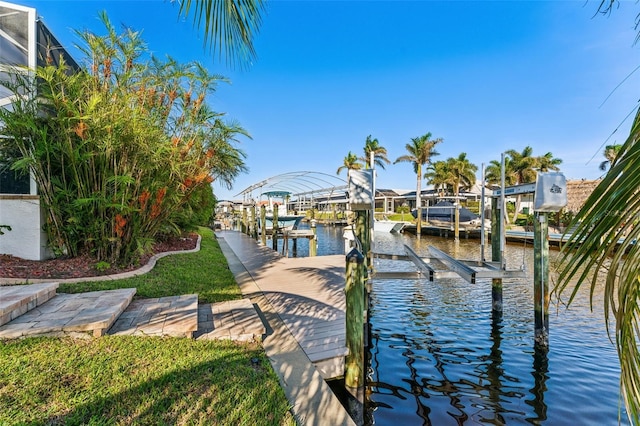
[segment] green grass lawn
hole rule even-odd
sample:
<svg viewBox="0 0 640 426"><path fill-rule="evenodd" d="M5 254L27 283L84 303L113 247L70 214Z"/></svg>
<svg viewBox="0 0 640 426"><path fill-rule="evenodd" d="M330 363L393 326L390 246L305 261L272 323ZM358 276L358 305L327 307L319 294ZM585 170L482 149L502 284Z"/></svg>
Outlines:
<svg viewBox="0 0 640 426"><path fill-rule="evenodd" d="M100 338L79 339L65 338L31 338L0 342L0 425L130 425L134 424L155 425L286 425L295 424L283 391L262 348L256 343L239 344L222 341L199 341L183 338L105 336ZM201 252L164 257L149 274L127 280L61 285L59 292L75 292L114 288L137 287L137 297L154 297L192 293L198 293L201 301L208 302L238 298L240 293L212 232L202 228Z"/></svg>
<svg viewBox="0 0 640 426"><path fill-rule="evenodd" d="M240 345L228 342L196 341L190 339L106 336L98 339L83 340L67 338L31 338L0 343L0 425L34 424L97 425L164 424L277 425L293 423L282 389L261 347L255 343Z"/></svg>
<svg viewBox="0 0 640 426"><path fill-rule="evenodd" d="M148 273L131 278L117 280L62 284L58 288L58 293L72 293L123 288L137 288L136 298L151 298L187 294L198 294L200 303L209 303L237 299L241 297L241 293L232 273L228 268L226 259L213 235L213 231L207 228L200 228L199 232L202 237L200 252L172 255L160 259L153 270Z"/></svg>

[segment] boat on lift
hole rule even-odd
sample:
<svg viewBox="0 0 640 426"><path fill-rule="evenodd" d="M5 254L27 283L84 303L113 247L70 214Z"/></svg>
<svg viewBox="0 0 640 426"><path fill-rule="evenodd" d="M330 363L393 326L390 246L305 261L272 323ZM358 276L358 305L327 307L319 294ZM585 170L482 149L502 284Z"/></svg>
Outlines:
<svg viewBox="0 0 640 426"><path fill-rule="evenodd" d="M453 230L455 223L455 211L456 205L450 201L443 200L432 206L427 206L422 208L422 220L427 222L432 227ZM480 216L463 207L459 207L459 226L461 230L476 230L481 228L481 220ZM415 208L411 213L414 218L417 218L417 211Z"/></svg>
<svg viewBox="0 0 640 426"><path fill-rule="evenodd" d="M277 229L282 231L287 230L296 230L305 215L291 214L287 209L287 198L291 195L289 192L279 191L270 191L262 194L268 196L268 201L264 204L266 208L266 217L265 224L266 232L268 233L272 232L274 225L274 217L277 222ZM260 220L258 220L258 226L260 230L262 225ZM273 198L280 198L281 202L279 203Z"/></svg>

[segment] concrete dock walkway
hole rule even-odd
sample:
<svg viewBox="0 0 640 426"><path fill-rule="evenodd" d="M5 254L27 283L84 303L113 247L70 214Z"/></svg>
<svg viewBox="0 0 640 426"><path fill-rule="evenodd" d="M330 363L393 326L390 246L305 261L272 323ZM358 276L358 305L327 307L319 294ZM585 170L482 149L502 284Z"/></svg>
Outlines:
<svg viewBox="0 0 640 426"><path fill-rule="evenodd" d="M326 256L299 258L284 258L269 248L258 245L256 241L237 231L220 231L215 233L231 270L234 274L244 296L249 298L256 305L268 325L263 345L290 403L298 422L307 425L350 425L354 423L323 378L341 376L346 353L345 336L344 256Z"/></svg>

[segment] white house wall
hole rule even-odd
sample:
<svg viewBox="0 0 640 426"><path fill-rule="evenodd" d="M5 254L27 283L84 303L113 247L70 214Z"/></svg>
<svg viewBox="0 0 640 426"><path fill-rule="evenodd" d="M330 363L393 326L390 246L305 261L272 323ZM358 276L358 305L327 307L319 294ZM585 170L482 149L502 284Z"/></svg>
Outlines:
<svg viewBox="0 0 640 426"><path fill-rule="evenodd" d="M6 2L0 0L0 78L6 78L8 71L15 72L16 67L26 67L33 70L38 63L38 34L47 39L42 41L42 45L58 53L63 53L68 63L75 65L75 61L63 50L55 38L42 23L38 24L36 9ZM10 226L12 231L3 230L4 235L0 235L0 254L8 254L30 260L41 260L51 257L51 253L47 246L46 234L42 231L45 216L41 209L35 181L31 177L29 194L0 194L0 225ZM0 90L0 108L10 109L12 97L6 90ZM38 33L38 25L42 26Z"/></svg>
<svg viewBox="0 0 640 426"><path fill-rule="evenodd" d="M48 253L46 241L41 225L41 211L39 197L30 195L20 196L2 195L0 198L0 225L6 225L11 227L11 231L3 230L4 235L0 235L0 254L8 254L25 259L32 260L42 260L48 257Z"/></svg>

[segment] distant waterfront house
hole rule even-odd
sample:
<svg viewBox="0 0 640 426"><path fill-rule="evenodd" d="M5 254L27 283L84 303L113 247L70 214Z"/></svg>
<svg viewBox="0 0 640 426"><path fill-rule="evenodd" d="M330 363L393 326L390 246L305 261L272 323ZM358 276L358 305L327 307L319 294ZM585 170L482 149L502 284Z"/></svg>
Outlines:
<svg viewBox="0 0 640 426"><path fill-rule="evenodd" d="M416 208L416 190L376 189L376 211L381 211L385 213L392 213L397 212L400 207L407 207L410 211ZM436 204L438 201L447 196L452 197L452 194L446 194L434 189L422 189L421 194L422 206L424 207ZM459 196L461 200L468 200L477 201L481 199L481 188L478 183L469 191L460 191ZM491 189L486 188L485 195L488 199L492 193Z"/></svg>
<svg viewBox="0 0 640 426"><path fill-rule="evenodd" d="M31 260L41 260L48 257L46 235L43 231L44 218L36 185L31 176L10 170L10 162L15 153L0 152L0 225L10 226L11 230L0 236L0 254L8 254ZM30 69L47 64L57 65L62 59L74 69L80 69L77 64L38 17L35 9L0 1L0 80L6 81L12 72L28 73ZM11 109L15 96L8 90L0 85L0 108Z"/></svg>

